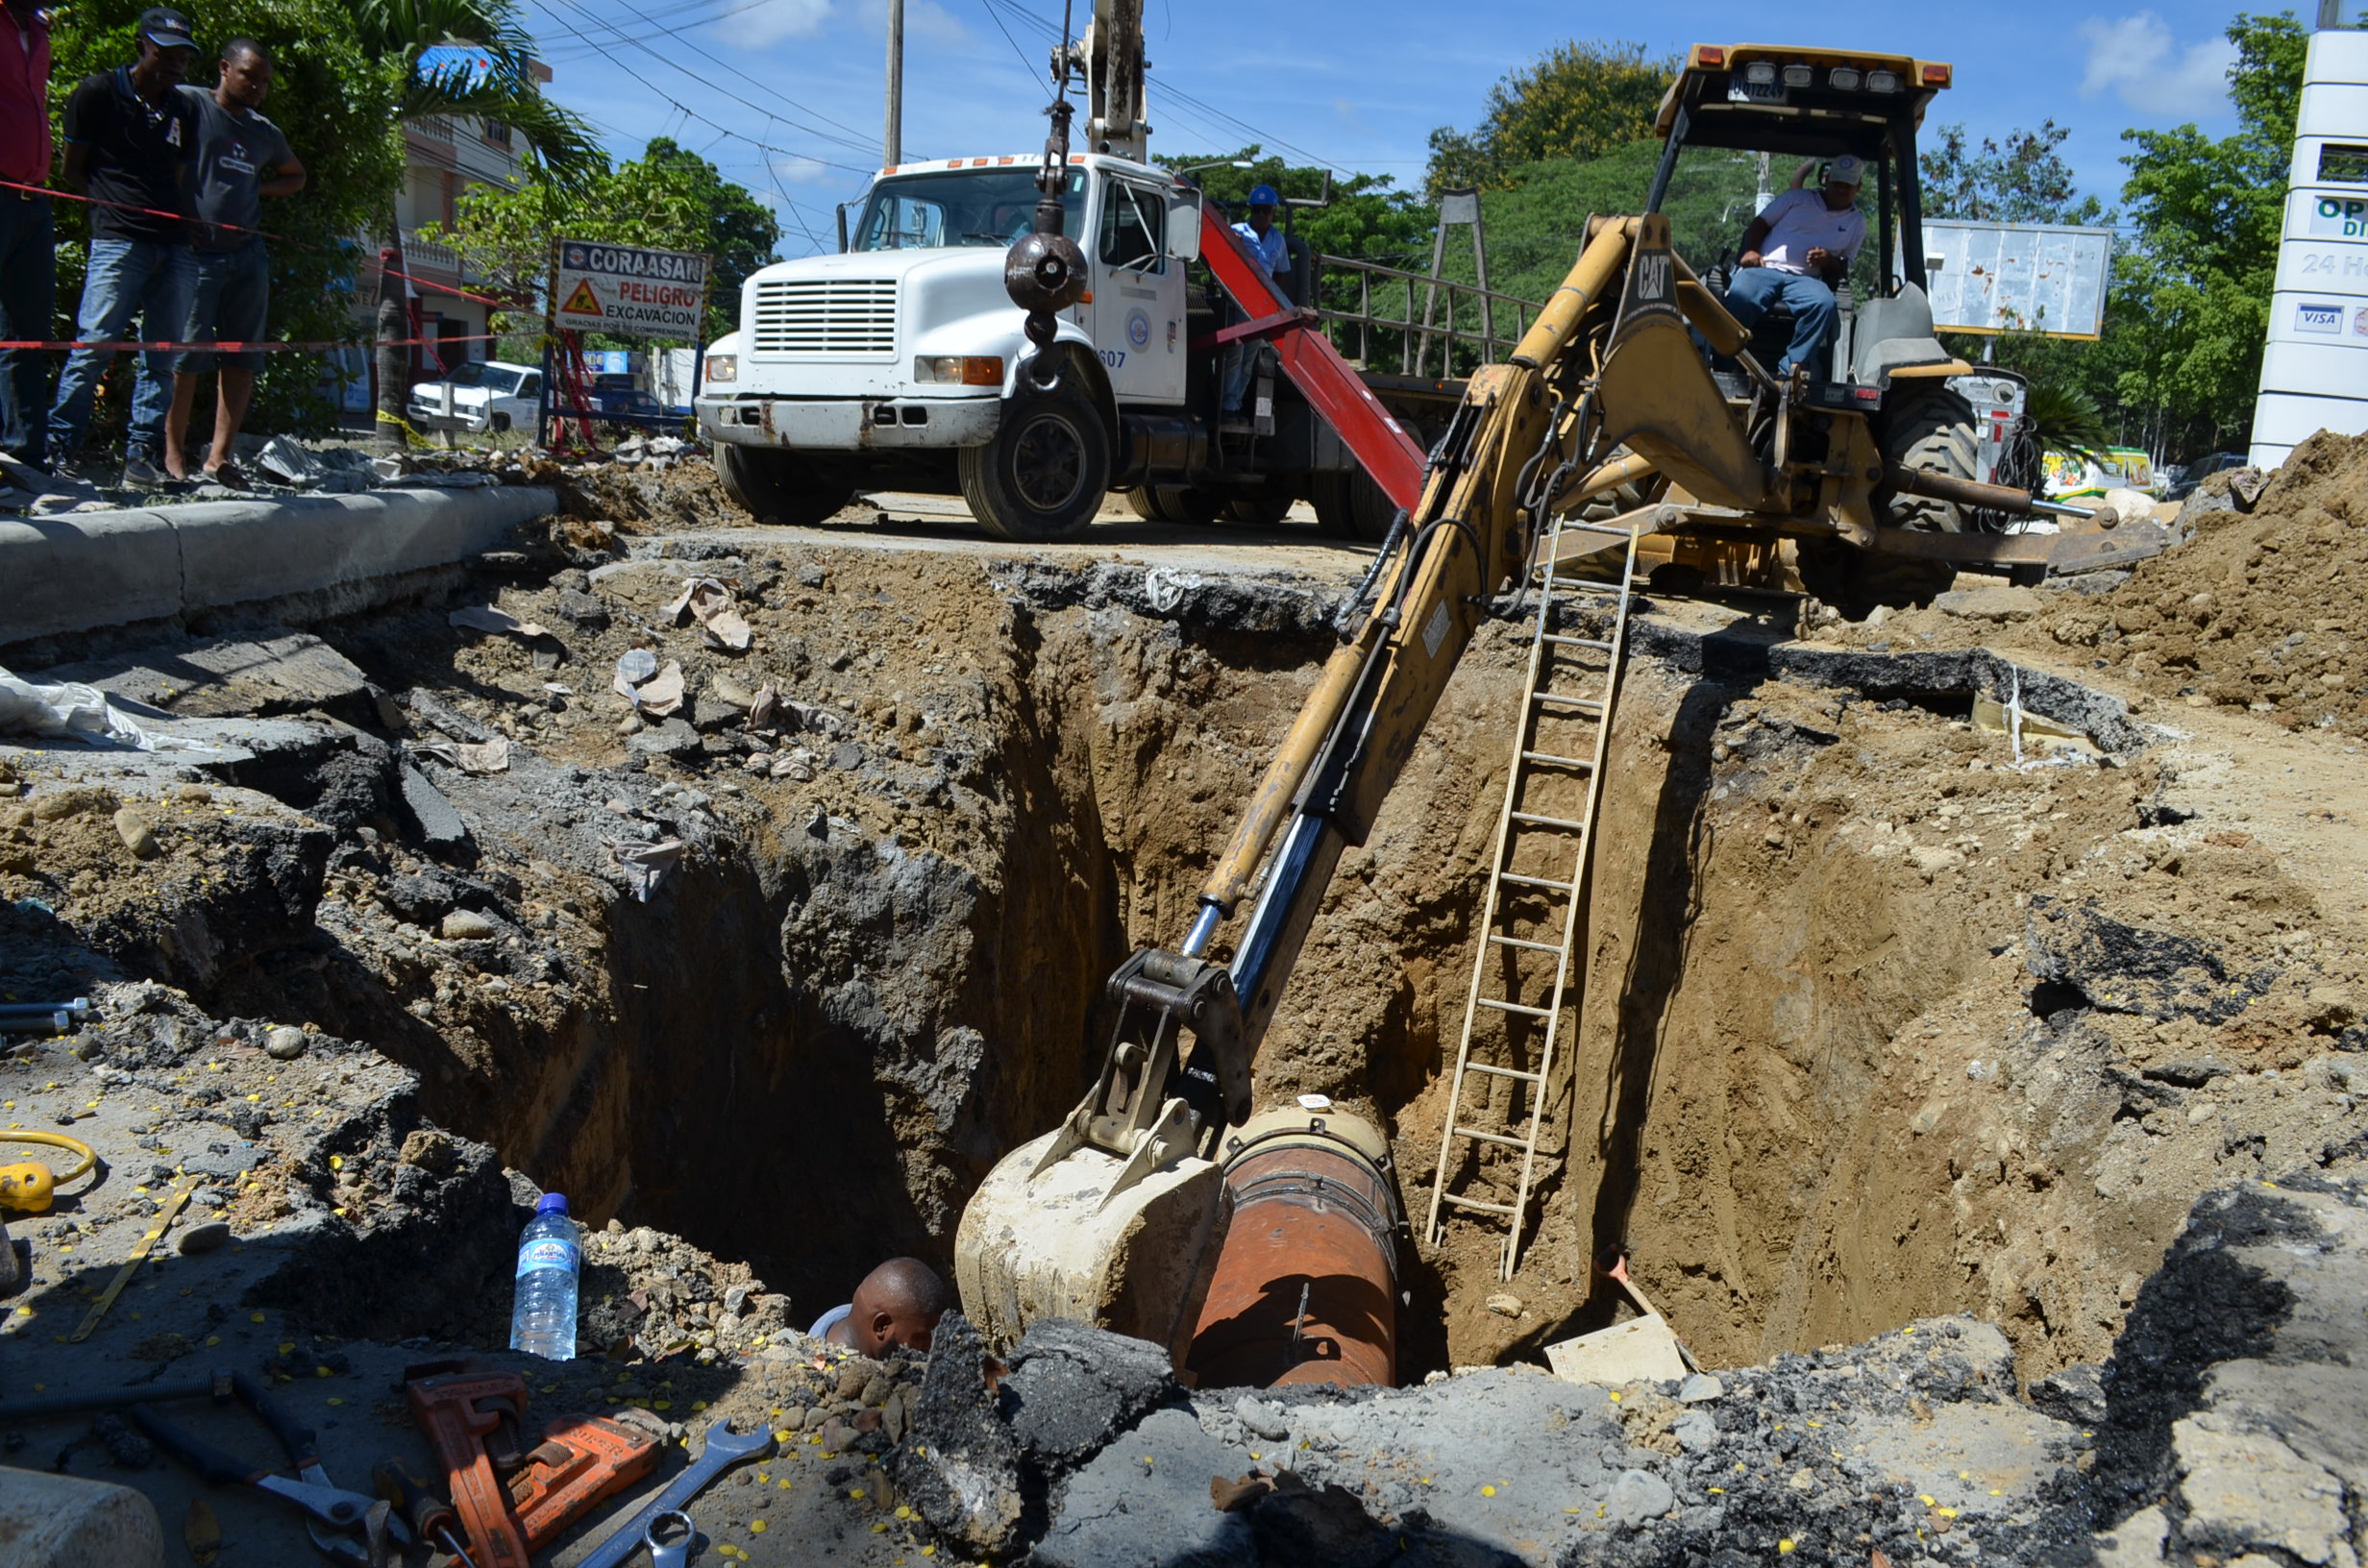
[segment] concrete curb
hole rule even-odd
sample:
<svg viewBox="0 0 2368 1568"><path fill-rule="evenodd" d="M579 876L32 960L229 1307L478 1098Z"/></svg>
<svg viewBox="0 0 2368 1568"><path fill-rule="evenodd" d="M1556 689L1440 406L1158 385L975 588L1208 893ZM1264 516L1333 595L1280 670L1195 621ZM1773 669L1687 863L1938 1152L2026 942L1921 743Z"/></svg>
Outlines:
<svg viewBox="0 0 2368 1568"><path fill-rule="evenodd" d="M538 486L388 490L350 495L207 502L145 509L0 520L0 645L309 593L456 562L498 545L511 526L556 510L555 490Z"/></svg>

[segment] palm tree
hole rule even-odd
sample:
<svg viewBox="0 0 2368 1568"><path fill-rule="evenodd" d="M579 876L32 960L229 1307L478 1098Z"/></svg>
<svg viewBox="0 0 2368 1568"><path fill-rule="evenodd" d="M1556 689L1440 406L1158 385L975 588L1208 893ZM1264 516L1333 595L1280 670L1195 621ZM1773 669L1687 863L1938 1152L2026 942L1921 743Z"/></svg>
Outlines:
<svg viewBox="0 0 2368 1568"><path fill-rule="evenodd" d="M398 100L398 123L443 115L470 115L506 124L550 178L570 185L605 167L605 157L585 121L544 96L534 79L530 38L520 23L514 0L353 0L360 43L371 58L399 63L404 74ZM397 344L407 334L399 277L404 268L400 226L391 204L385 212L377 309L378 437L384 446L400 447L407 380L407 354ZM456 42L471 47L480 58L461 67L429 62L429 51Z"/></svg>

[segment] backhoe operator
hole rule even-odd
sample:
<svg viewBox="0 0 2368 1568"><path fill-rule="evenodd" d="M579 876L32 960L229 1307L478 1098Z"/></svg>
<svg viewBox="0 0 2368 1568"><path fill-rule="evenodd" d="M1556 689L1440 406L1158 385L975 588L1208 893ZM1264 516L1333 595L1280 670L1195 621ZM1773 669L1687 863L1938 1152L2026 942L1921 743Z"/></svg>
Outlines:
<svg viewBox="0 0 2368 1568"><path fill-rule="evenodd" d="M1793 188L1776 197L1746 228L1740 241L1741 254L1724 301L1728 310L1747 331L1780 300L1794 317L1793 336L1775 369L1781 378L1806 362L1814 376L1820 368L1813 357L1831 341L1838 310L1835 286L1844 279L1865 238L1865 219L1855 208L1863 171L1862 159L1844 154L1829 163L1820 191Z"/></svg>

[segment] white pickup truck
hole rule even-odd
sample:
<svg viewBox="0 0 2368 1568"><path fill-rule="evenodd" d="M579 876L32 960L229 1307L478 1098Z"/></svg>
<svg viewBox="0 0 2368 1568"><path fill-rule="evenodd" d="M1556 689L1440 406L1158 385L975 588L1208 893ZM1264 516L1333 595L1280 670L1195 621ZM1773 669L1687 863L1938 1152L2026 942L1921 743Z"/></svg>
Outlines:
<svg viewBox="0 0 2368 1568"><path fill-rule="evenodd" d="M1067 230L1090 261L1088 298L1058 317L1058 384L1046 394L1019 372L1029 346L1003 280L1007 248L1033 228L1038 154L939 159L885 169L868 191L840 254L781 262L753 273L744 287L739 330L710 345L695 408L728 491L756 518L800 525L829 517L861 489L902 489L963 494L982 525L1005 538L1038 541L1075 537L1112 488L1132 490L1139 513L1180 521L1277 521L1295 499L1311 498L1329 530L1377 537L1392 512L1325 421L1272 372L1270 353L1249 344L1242 352L1261 358L1241 418L1220 421L1221 351L1206 340L1223 322L1222 306L1186 277L1200 249L1200 195L1160 168L1105 154L1072 154L1062 193Z"/></svg>

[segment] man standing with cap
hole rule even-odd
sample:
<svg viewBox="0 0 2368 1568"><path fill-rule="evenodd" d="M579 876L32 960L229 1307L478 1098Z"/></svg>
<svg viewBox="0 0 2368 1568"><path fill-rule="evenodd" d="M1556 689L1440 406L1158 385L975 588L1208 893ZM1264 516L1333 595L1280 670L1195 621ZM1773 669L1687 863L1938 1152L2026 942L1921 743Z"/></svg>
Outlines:
<svg viewBox="0 0 2368 1568"><path fill-rule="evenodd" d="M183 339L193 343L252 342L265 336L270 272L260 227L262 196L292 196L304 186L307 172L279 129L259 111L272 85L273 66L266 49L253 38L238 37L222 46L218 86L210 90L185 86L178 90L197 108L200 126L192 244L197 271L192 306ZM192 352L182 356L166 429L164 466L173 478L187 478L186 429L199 381L209 368L219 370L212 448L204 469L205 478L239 489L246 483L232 455L264 356L258 350Z"/></svg>
<svg viewBox="0 0 2368 1568"><path fill-rule="evenodd" d="M48 24L31 0L6 0L7 22L0 24L0 179L13 188L0 187L0 339L45 340L54 331L54 233L50 198L41 190L50 181L53 149L47 100L51 57ZM0 351L0 446L12 459L40 463L47 380L44 350Z"/></svg>
<svg viewBox="0 0 2368 1568"><path fill-rule="evenodd" d="M1862 159L1845 154L1831 160L1820 191L1793 188L1776 197L1747 227L1741 238L1738 268L1724 300L1728 311L1748 331L1779 299L1792 310L1795 324L1792 338L1775 369L1781 378L1797 366L1810 363L1813 376L1823 370L1812 358L1829 342L1838 312L1835 287L1844 280L1865 238L1865 221L1855 206L1864 170Z"/></svg>
<svg viewBox="0 0 2368 1568"><path fill-rule="evenodd" d="M198 134L197 109L178 91L197 48L187 17L162 6L146 11L139 20L136 62L91 76L72 92L62 117L65 184L92 198L89 257L76 331L80 341L122 340L137 316L141 341L177 341L185 324L197 271L185 232ZM162 350L140 350L124 476L126 486L157 487L171 482L159 465L178 354ZM113 358L112 350L87 349L72 352L60 378L48 429L48 454L60 464L71 464L86 433L99 380Z"/></svg>
<svg viewBox="0 0 2368 1568"><path fill-rule="evenodd" d="M1271 185L1260 184L1249 192L1247 220L1231 225L1234 233L1243 238L1253 260L1273 280L1279 281L1289 273L1286 238L1273 223L1280 197ZM1239 341L1228 345L1225 351L1221 404L1221 418L1229 427L1248 428L1240 416L1252 366L1249 349ZM1229 307L1229 325L1246 319L1238 305Z"/></svg>

